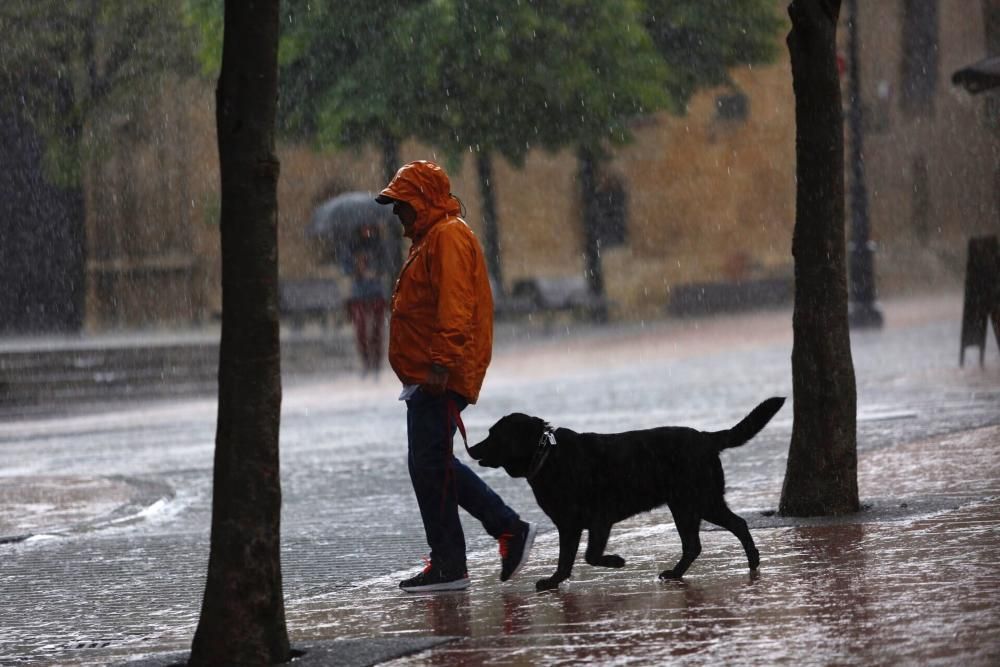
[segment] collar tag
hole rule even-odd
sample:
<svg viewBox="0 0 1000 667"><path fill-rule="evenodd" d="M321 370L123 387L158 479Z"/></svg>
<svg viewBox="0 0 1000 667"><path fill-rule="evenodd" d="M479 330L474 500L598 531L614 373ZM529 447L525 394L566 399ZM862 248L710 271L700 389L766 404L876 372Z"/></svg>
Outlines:
<svg viewBox="0 0 1000 667"><path fill-rule="evenodd" d="M552 450L557 445L553 430L549 429L544 431L538 443L534 456L532 457L526 477L529 481L535 477L541 469Z"/></svg>

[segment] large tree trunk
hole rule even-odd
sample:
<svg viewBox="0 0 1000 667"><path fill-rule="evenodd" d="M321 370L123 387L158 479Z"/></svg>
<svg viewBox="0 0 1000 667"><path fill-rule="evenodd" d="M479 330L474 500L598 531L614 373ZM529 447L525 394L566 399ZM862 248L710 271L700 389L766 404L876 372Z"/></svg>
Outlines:
<svg viewBox="0 0 1000 667"><path fill-rule="evenodd" d="M280 518L281 498L278 449L281 395L279 334L277 300L277 184L279 165L274 153L279 0L226 0L222 67L216 91L216 112L222 190L221 223L223 314L219 369L219 400L214 471L211 553L201 615L192 646L191 665L259 665L285 662L291 658L284 611L280 561Z"/></svg>
<svg viewBox="0 0 1000 667"><path fill-rule="evenodd" d="M497 297L501 297L506 293L503 279L499 231L497 218L495 190L491 155L487 152L481 151L477 154L476 163L480 186L484 232L484 252L490 277L495 289Z"/></svg>
<svg viewBox="0 0 1000 667"><path fill-rule="evenodd" d="M1000 96L995 93L985 95L986 117L986 125L992 129L993 147L994 181L994 198L997 215L1000 215ZM1000 0L982 0L982 8L984 20L986 43L986 54L991 57L1000 56Z"/></svg>
<svg viewBox="0 0 1000 667"><path fill-rule="evenodd" d="M844 139L839 80L836 62L836 30L841 0L795 0L788 6L793 28L787 39L791 59L795 100L797 173L796 218L793 241L795 280L792 365L794 401L794 423L779 513L794 516L836 515L858 511L856 435L856 387L850 346L845 251L844 202Z"/></svg>

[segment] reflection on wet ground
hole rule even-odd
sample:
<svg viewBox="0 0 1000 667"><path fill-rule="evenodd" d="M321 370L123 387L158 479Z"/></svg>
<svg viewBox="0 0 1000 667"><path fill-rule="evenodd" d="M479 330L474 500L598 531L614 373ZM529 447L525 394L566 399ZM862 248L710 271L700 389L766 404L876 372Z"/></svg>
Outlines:
<svg viewBox="0 0 1000 667"><path fill-rule="evenodd" d="M162 510L174 495L172 488L167 485L153 481L116 476L61 476L20 477L16 476L0 477L0 543L10 544L30 539L39 539L87 532L111 526L121 526L142 521Z"/></svg>
<svg viewBox="0 0 1000 667"><path fill-rule="evenodd" d="M658 582L655 576L680 546L668 515L657 511L621 525L612 536L612 546L629 561L624 570L601 570L578 563L574 578L555 593L534 594L531 584L553 568L558 549L553 533L540 537L530 564L516 582L501 586L497 581L495 555L481 551L472 562L473 589L462 593L433 596L410 596L394 591L395 578L382 577L350 591L332 593L301 601L293 610L294 627L314 629L298 636L300 641L363 628L362 634L428 634L459 636L466 638L393 664L410 665L529 664L533 665L710 663L715 664L914 664L936 661L989 665L1000 659L1000 530L1000 428L987 428L960 438L920 442L862 463L862 479L882 479L885 493L904 500L913 482L890 466L941 466L941 492L970 491L962 507L898 520L795 525L754 531L763 560L759 574L750 575L737 542L723 531L703 532L704 551L683 582ZM952 482L943 482L946 469Z"/></svg>
<svg viewBox="0 0 1000 667"><path fill-rule="evenodd" d="M518 580L500 586L497 547L478 527L467 523L473 586L468 592L436 597L405 596L395 583L418 568L425 546L405 466L405 426L396 383L339 378L286 391L282 418L283 574L289 628L298 647L315 640L435 635L461 638L395 664L763 664L1000 664L1000 530L1000 381L994 349L984 369L955 367L960 311L924 326L893 328L901 313L889 303L885 331L857 336L852 344L859 389L859 487L870 511L834 521L791 521L762 514L778 504L791 428L791 410L787 407L752 443L723 454L730 506L747 519L762 555L760 575L750 576L739 542L725 531L702 530L703 551L683 582L658 582L657 573L675 562L681 545L666 509L615 526L610 547L628 561L622 570L600 570L580 562L559 592L535 594L534 581L552 573L557 557L556 535L523 481L485 470L489 484L541 530L533 557ZM72 526L57 538L0 543L0 664L107 665L143 654L187 650L196 625L207 560L215 406L212 401L192 401L0 423L0 527L17 533ZM645 328L629 337L569 338L502 350L490 371L488 400L467 411L466 425L474 438L505 413L526 410L576 430L611 431L678 423L708 429L727 427L765 396L790 392L790 320L780 313ZM921 301L909 310L924 317L929 308Z"/></svg>

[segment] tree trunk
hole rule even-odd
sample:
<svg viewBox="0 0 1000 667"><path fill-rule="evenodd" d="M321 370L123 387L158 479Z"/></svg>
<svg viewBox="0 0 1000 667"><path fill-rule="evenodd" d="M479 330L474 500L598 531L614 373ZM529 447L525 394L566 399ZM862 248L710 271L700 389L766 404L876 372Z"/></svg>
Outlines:
<svg viewBox="0 0 1000 667"><path fill-rule="evenodd" d="M844 514L858 511L856 435L856 387L849 339L844 220L844 139L839 80L836 62L836 30L841 0L794 0L788 7L793 26L787 41L791 57L795 103L797 179L796 218L793 239L795 278L792 367L794 400L793 430L779 510L782 515L804 516Z"/></svg>
<svg viewBox="0 0 1000 667"><path fill-rule="evenodd" d="M384 183L388 184L401 166L399 151L400 140L395 136L387 132L382 137L381 146L383 161ZM396 279L400 272L404 260L403 255L403 246L402 227L394 224L387 242L389 246L390 264L388 274L388 288L391 292Z"/></svg>
<svg viewBox="0 0 1000 667"><path fill-rule="evenodd" d="M382 135L381 146L383 165L384 180L387 185L401 166L399 152L399 140L391 134L387 132Z"/></svg>
<svg viewBox="0 0 1000 667"><path fill-rule="evenodd" d="M994 197L996 212L1000 216L1000 96L994 94L985 94L986 124L992 129L993 147L994 181ZM986 54L991 57L1000 56L1000 0L982 0L982 8L984 20L986 43Z"/></svg>
<svg viewBox="0 0 1000 667"><path fill-rule="evenodd" d="M226 0L222 67L216 90L216 113L221 179L221 226L223 314L219 369L219 400L214 469L211 550L203 605L191 652L190 665L262 665L289 661L290 653L283 602L280 560L280 519L281 497L278 448L281 398L279 331L277 301L277 184L279 165L274 153L279 0Z"/></svg>
<svg viewBox="0 0 1000 667"><path fill-rule="evenodd" d="M874 254L870 240L871 232L868 195L864 164L864 130L860 76L858 21L858 0L846 0L849 11L848 44L848 76L849 104L848 119L850 152L849 156L851 177L850 190L850 208L851 236L849 256L849 325L859 328L882 328L884 318L876 304Z"/></svg>
<svg viewBox="0 0 1000 667"><path fill-rule="evenodd" d="M45 173L43 141L33 126L19 114L0 112L0 335L63 332L77 333L82 328L84 309L84 228L85 212L83 194L81 187L62 188L52 183Z"/></svg>
<svg viewBox="0 0 1000 667"><path fill-rule="evenodd" d="M63 171L58 178L62 185L58 198L62 203L65 219L51 221L59 231L53 240L52 253L46 256L45 263L50 265L45 269L56 288L65 294L65 300L57 308L58 331L77 332L83 328L86 306L86 207L81 175L82 171L84 125L75 112L77 105L76 94L70 82L60 80L57 85L56 103L64 118L73 118L61 128L63 148L72 151L70 175ZM64 163L59 170L67 168Z"/></svg>
<svg viewBox="0 0 1000 667"><path fill-rule="evenodd" d="M605 289L600 251L600 240L598 231L599 221L599 211L596 190L596 173L599 157L594 150L582 146L578 152L578 178L580 185L584 239L585 274L595 303L604 304ZM594 321L603 322L607 320L607 308L599 304L590 312Z"/></svg>
<svg viewBox="0 0 1000 667"><path fill-rule="evenodd" d="M503 296L505 292L502 270L500 240L497 219L492 161L488 152L480 151L477 155L476 161L477 171L479 177L484 229L484 237L483 242L488 271L498 297Z"/></svg>

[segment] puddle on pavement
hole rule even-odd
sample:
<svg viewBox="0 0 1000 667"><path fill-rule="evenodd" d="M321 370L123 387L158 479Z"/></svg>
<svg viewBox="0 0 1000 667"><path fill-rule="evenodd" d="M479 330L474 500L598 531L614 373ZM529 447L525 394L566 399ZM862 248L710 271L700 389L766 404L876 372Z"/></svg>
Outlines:
<svg viewBox="0 0 1000 667"><path fill-rule="evenodd" d="M744 517L751 530L760 529L799 526L826 526L891 521L902 521L930 516L943 512L953 511L970 502L968 498L933 496L910 498L876 498L862 499L862 507L859 512L847 515L828 517L795 517L781 516L774 510L756 510L744 512ZM703 522L702 531L718 531L724 529Z"/></svg>
<svg viewBox="0 0 1000 667"><path fill-rule="evenodd" d="M119 476L96 477L84 476L48 476L44 477L12 477L0 478L0 542L8 543L26 541L35 536L45 535L56 536L125 525L148 518L163 511L174 495L173 490L162 482Z"/></svg>

